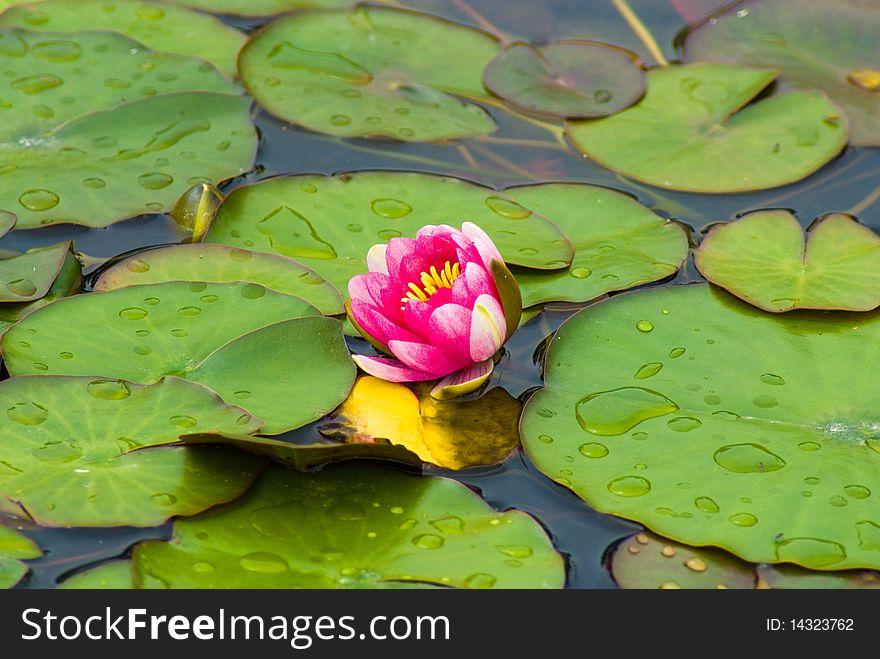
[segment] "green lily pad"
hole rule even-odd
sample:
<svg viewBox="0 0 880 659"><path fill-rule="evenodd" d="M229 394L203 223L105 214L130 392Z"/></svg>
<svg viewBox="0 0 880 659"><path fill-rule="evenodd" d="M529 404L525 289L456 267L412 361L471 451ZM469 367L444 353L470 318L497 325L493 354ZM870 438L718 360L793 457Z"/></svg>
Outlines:
<svg viewBox="0 0 880 659"><path fill-rule="evenodd" d="M42 553L35 543L23 535L10 528L0 525L0 589L12 588L27 574L28 568L20 559L31 559L39 557Z"/></svg>
<svg viewBox="0 0 880 659"><path fill-rule="evenodd" d="M155 50L203 58L231 77L235 76L237 55L247 37L240 31L225 25L216 18L202 13L160 3L137 0L46 0L12 7L0 15L0 27L17 27L44 31L75 32L82 30L109 30L124 34Z"/></svg>
<svg viewBox="0 0 880 659"><path fill-rule="evenodd" d="M310 175L275 178L235 189L222 206L206 237L206 241L277 253L299 260L330 282L347 298L347 285L352 276L367 272L366 255L371 246L399 236L413 236L423 225L450 223L458 226L464 219L476 223L491 236L507 262L539 269L565 268L571 260L572 248L564 233L552 222L517 203L502 193L458 179L415 173L387 172L360 172L329 177Z"/></svg>
<svg viewBox="0 0 880 659"><path fill-rule="evenodd" d="M209 63L177 55L154 53L139 43L113 32L45 33L3 28L0 32L0 61L9 74L0 85L4 120L0 135L0 198L6 199L6 210L18 214L18 229L64 222L101 226L141 213L167 210L195 180L224 180L251 168L257 140L249 115L249 101L238 95L240 90Z"/></svg>
<svg viewBox="0 0 880 659"><path fill-rule="evenodd" d="M294 260L278 255L257 252L215 244L182 244L143 252L121 261L103 273L95 285L95 291L106 291L132 285L160 283L170 281L201 281L221 283L240 281L253 282L278 292L299 297L309 302L325 315L337 315L345 312L341 297L335 287L309 268Z"/></svg>
<svg viewBox="0 0 880 659"><path fill-rule="evenodd" d="M206 11L230 15L254 17L270 16L287 12L293 10L308 8L334 8L351 6L357 0L167 0L168 2L192 7Z"/></svg>
<svg viewBox="0 0 880 659"><path fill-rule="evenodd" d="M524 206L551 218L569 237L576 250L569 268L545 273L533 269L515 268L514 273L521 288L524 308L550 301L581 302L591 300L611 291L621 290L665 278L677 272L688 251L687 235L679 224L663 219L628 195L603 187L572 183L550 183L506 189L504 193Z"/></svg>
<svg viewBox="0 0 880 659"><path fill-rule="evenodd" d="M262 431L268 434L281 433L319 418L344 401L357 372L343 339L341 322L319 316L319 311L300 298L280 294L253 283L212 284L201 282L169 282L129 287L65 299L34 312L5 333L1 344L9 374L101 375L147 384L169 374L205 384L231 403L241 405L266 422Z"/></svg>
<svg viewBox="0 0 880 659"><path fill-rule="evenodd" d="M839 109L821 92L793 92L748 104L776 79L777 71L713 64L659 67L648 72L648 91L639 103L611 117L588 121L573 121L568 124L568 137L591 159L626 176L661 188L704 193L726 193L770 188L801 180L833 159L847 143L847 127Z"/></svg>
<svg viewBox="0 0 880 659"><path fill-rule="evenodd" d="M58 275L67 256L71 253L72 243L66 242L49 247L30 250L14 258L0 260L0 303L11 303L32 301L45 296Z"/></svg>
<svg viewBox="0 0 880 659"><path fill-rule="evenodd" d="M880 338L880 315L819 312L770 315L706 285L690 285L620 295L577 313L559 329L546 357L545 386L526 405L521 426L524 446L539 470L573 490L598 510L640 521L662 535L693 545L718 545L752 562L791 562L815 569L880 568L880 415L877 408L875 346Z"/></svg>
<svg viewBox="0 0 880 659"><path fill-rule="evenodd" d="M649 533L639 533L620 542L611 555L610 566L613 577L620 587L626 589L749 589L755 588L756 577L753 566L740 560L725 552L715 549L696 548L669 541Z"/></svg>
<svg viewBox="0 0 880 659"><path fill-rule="evenodd" d="M17 218L13 213L6 211L0 211L0 237L2 237L14 228Z"/></svg>
<svg viewBox="0 0 880 659"><path fill-rule="evenodd" d="M133 558L138 585L155 584L172 588L380 588L402 583L471 588L560 588L565 580L563 563L540 524L520 511L496 512L461 483L441 478L411 476L392 469L361 465L341 465L312 474L269 469L241 501L190 520L176 520L171 542L149 541L135 547Z"/></svg>
<svg viewBox="0 0 880 659"><path fill-rule="evenodd" d="M422 466L422 461L418 456L402 446L395 445L383 440L371 441L337 441L317 442L305 444L237 433L207 433L187 435L180 440L187 445L208 444L220 444L229 445L270 459L291 468L303 471L308 471L325 464L358 459L386 460L414 466Z"/></svg>
<svg viewBox="0 0 880 659"><path fill-rule="evenodd" d="M4 436L0 446L0 509L23 511L42 526L155 526L174 515L191 515L242 494L258 472L261 462L255 457L214 448L160 447L189 432L222 431L255 432L261 424L242 409L226 405L212 390L175 378L166 378L150 386L93 377L16 376L0 383L0 408L5 410Z"/></svg>
<svg viewBox="0 0 880 659"><path fill-rule="evenodd" d="M808 570L792 565L775 565L759 564L757 568L758 580L758 588L771 589L880 589L880 572L864 570L858 571L853 570L832 572Z"/></svg>
<svg viewBox="0 0 880 659"><path fill-rule="evenodd" d="M434 141L495 132L496 124L485 110L458 97L488 99L481 77L484 68L498 52L497 40L483 33L424 14L387 8L361 6L352 10L295 12L273 22L249 41L240 54L239 65L242 80L255 99L273 115L317 132L346 137L387 137L405 141Z"/></svg>
<svg viewBox="0 0 880 659"><path fill-rule="evenodd" d="M836 309L867 312L880 306L880 237L848 215L832 214L824 217L810 228L806 240L800 224L791 212L783 210L751 212L738 220L714 227L695 252L695 264L704 277L744 300L767 311L782 312L794 309Z"/></svg>
<svg viewBox="0 0 880 659"><path fill-rule="evenodd" d="M59 586L60 589L120 590L135 589L132 571L132 566L130 560L117 560L104 563L92 568L79 572L63 581Z"/></svg>
<svg viewBox="0 0 880 659"><path fill-rule="evenodd" d="M517 43L508 47L489 64L484 73L484 83L488 89L514 107L527 111L561 117L590 118L607 116L632 105L645 93L645 76L639 65L637 55L621 48L598 42L566 40L540 46Z"/></svg>
<svg viewBox="0 0 880 659"><path fill-rule="evenodd" d="M843 110L848 119L851 144L880 146L880 42L880 7L869 0L804 0L794 3L783 0L748 0L739 3L699 25L687 35L685 44L687 61L707 61L779 68L782 74L777 84L781 90L822 90Z"/></svg>
<svg viewBox="0 0 880 659"><path fill-rule="evenodd" d="M31 302L19 303L0 304L0 333L4 332L10 326L28 314L58 299L76 294L81 292L83 280L82 275L82 266L78 259L72 252L68 251L65 255L62 265L54 281L44 296Z"/></svg>

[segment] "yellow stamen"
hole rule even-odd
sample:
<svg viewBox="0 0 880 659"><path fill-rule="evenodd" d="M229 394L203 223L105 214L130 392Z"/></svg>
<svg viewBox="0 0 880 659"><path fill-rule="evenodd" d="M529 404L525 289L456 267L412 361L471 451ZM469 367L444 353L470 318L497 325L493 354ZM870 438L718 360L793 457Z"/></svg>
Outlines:
<svg viewBox="0 0 880 659"><path fill-rule="evenodd" d="M438 272L436 266L431 266L429 271L420 273L420 279L421 287L417 284L413 282L408 283L408 290L405 297L400 300L404 304L410 300L414 300L427 301L429 297L437 292L440 288L451 288L461 271L459 263L452 264L447 260Z"/></svg>

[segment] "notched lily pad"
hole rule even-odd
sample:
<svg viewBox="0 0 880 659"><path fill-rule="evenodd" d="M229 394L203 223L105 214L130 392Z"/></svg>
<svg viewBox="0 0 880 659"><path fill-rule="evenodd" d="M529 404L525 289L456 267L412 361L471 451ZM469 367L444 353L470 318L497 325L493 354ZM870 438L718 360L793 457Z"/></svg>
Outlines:
<svg viewBox="0 0 880 659"><path fill-rule="evenodd" d="M12 529L0 524L0 589L6 589L14 587L28 573L28 567L21 560L37 558L43 554L37 545L27 537ZM0 462L0 471L4 467Z"/></svg>
<svg viewBox="0 0 880 659"><path fill-rule="evenodd" d="M132 566L130 560L117 560L103 563L95 567L81 571L66 579L57 587L61 589L70 590L86 589L91 590L123 590L135 588L132 571Z"/></svg>
<svg viewBox="0 0 880 659"><path fill-rule="evenodd" d="M362 465L341 465L310 474L274 469L266 471L248 494L237 502L193 519L177 519L171 542L148 541L135 547L133 558L138 586L175 588L384 588L417 584L465 588L560 588L564 582L563 562L540 525L520 511L496 512L462 484L441 478L411 476L391 469Z"/></svg>
<svg viewBox="0 0 880 659"><path fill-rule="evenodd" d="M42 373L65 375L95 374L147 384L169 374L204 383L229 402L243 406L266 422L262 432L275 434L303 425L331 411L346 397L357 371L344 342L340 321L320 316L320 312L302 299L277 293L254 283L215 284L200 282L170 282L129 287L64 299L35 312L7 331L1 345L10 375Z"/></svg>
<svg viewBox="0 0 880 659"><path fill-rule="evenodd" d="M620 541L610 557L610 569L615 580L622 589L754 589L756 581L754 567L719 549L688 547L645 532Z"/></svg>
<svg viewBox="0 0 880 659"><path fill-rule="evenodd" d="M729 193L770 188L801 180L833 159L847 143L846 122L840 110L821 92L792 92L748 104L778 77L778 71L712 64L659 67L647 72L648 91L639 103L610 117L587 121L570 121L567 135L587 157L626 176L661 188L702 193Z"/></svg>
<svg viewBox="0 0 880 659"><path fill-rule="evenodd" d="M142 43L151 49L202 58L210 62L231 78L235 76L237 54L247 38L242 32L224 24L215 17L162 3L133 0L45 0L40 2L18 4L0 14L0 27L17 27L44 31L75 32L82 30L107 30L122 33Z"/></svg>
<svg viewBox="0 0 880 659"><path fill-rule="evenodd" d="M522 404L501 388L492 388L478 399L439 401L430 396L430 386L422 387L417 392L401 384L391 383L368 375L358 379L349 396L322 432L332 436L341 435L358 443L383 439L412 451L423 461L451 469L498 464L508 458L519 445L518 423Z"/></svg>
<svg viewBox="0 0 880 659"><path fill-rule="evenodd" d="M530 209L552 219L568 236L576 250L568 268L550 272L521 268L512 269L522 290L524 308L551 301L582 302L592 300L606 293L660 280L677 272L688 251L686 231L678 224L660 217L628 195L604 187L574 183L547 183L506 189L505 194Z"/></svg>
<svg viewBox="0 0 880 659"><path fill-rule="evenodd" d="M0 134L0 193L6 211L18 214L17 228L29 228L65 222L99 227L142 213L168 211L183 191L197 181L223 181L251 168L257 141L249 113L250 100L239 96L241 90L205 61L151 51L138 42L112 32L81 32L69 34L2 29L0 33L0 62L9 73L0 84L4 121Z"/></svg>
<svg viewBox="0 0 880 659"><path fill-rule="evenodd" d="M481 77L483 69L498 52L497 40L479 31L416 12L361 5L351 10L294 12L273 22L251 39L242 51L238 65L243 82L258 102L276 116L318 132L346 137L387 137L405 141L434 141L494 132L496 123L481 107L464 101L460 97L488 99Z"/></svg>
<svg viewBox="0 0 880 659"><path fill-rule="evenodd" d="M518 43L508 47L489 64L484 73L484 83L488 89L514 107L527 111L561 117L588 118L607 116L631 105L643 95L645 90L645 77L639 65L638 56L631 52L611 45L596 42L565 40L541 46Z"/></svg>
<svg viewBox="0 0 880 659"><path fill-rule="evenodd" d="M4 332L10 326L28 314L58 299L76 294L81 292L83 280L82 275L82 266L78 258L71 252L67 250L60 269L45 295L31 302L0 304L0 333Z"/></svg>
<svg viewBox="0 0 880 659"><path fill-rule="evenodd" d="M496 244L507 262L536 269L560 269L570 264L572 248L564 233L551 221L516 202L505 194L458 179L417 173L368 171L334 176L307 175L275 178L235 189L227 198L206 237L206 241L277 253L299 260L330 282L346 297L350 277L367 272L366 255L371 246L401 236L413 236L425 224L452 224L458 226L465 220L473 222L485 230Z"/></svg>
<svg viewBox="0 0 880 659"><path fill-rule="evenodd" d="M23 512L43 526L155 526L174 515L191 515L242 494L262 466L258 458L217 448L164 447L185 433L210 431L255 432L261 424L242 409L227 405L210 389L170 377L147 387L115 378L34 376L11 378L0 383L0 408L5 411L4 433L0 448L0 509Z"/></svg>
<svg viewBox="0 0 880 659"><path fill-rule="evenodd" d="M828 214L810 227L806 238L799 222L791 212L784 210L755 211L733 222L715 226L695 252L695 264L703 276L742 299L766 311L781 312L797 309L867 311L880 307L880 237L850 216L842 214Z"/></svg>
<svg viewBox="0 0 880 659"><path fill-rule="evenodd" d="M781 72L778 84L780 90L822 90L845 112L850 128L850 142L855 145L880 146L880 42L880 7L870 0L800 0L794 3L783 0L746 0L729 6L726 12L718 14L696 26L685 39L687 61L706 61L778 68Z"/></svg>
<svg viewBox="0 0 880 659"><path fill-rule="evenodd" d="M252 251L218 244L182 244L142 252L117 263L102 274L95 285L95 291L106 291L132 285L149 284L171 281L198 281L218 283L229 283L237 281L252 282L278 292L299 297L313 305L325 315L337 315L345 312L342 299L335 287L308 267L292 259L278 255Z"/></svg>
<svg viewBox="0 0 880 659"><path fill-rule="evenodd" d="M30 250L16 257L0 260L0 303L16 303L33 301L45 296L58 275L67 256L71 254L72 242L67 242L49 247Z"/></svg>
<svg viewBox="0 0 880 659"><path fill-rule="evenodd" d="M880 313L807 312L770 315L710 286L697 284L623 294L581 311L560 327L545 359L545 387L527 402L521 425L524 446L537 467L601 511L640 521L660 534L693 545L716 545L754 562L793 563L815 569L880 568L880 416L877 405L875 346L880 339Z"/></svg>

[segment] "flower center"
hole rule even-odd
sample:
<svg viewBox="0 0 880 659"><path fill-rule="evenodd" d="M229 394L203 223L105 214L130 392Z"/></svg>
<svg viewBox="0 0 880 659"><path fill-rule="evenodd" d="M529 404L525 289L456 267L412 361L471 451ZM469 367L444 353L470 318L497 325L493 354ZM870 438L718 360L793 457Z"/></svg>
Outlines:
<svg viewBox="0 0 880 659"><path fill-rule="evenodd" d="M417 300L426 302L428 298L442 288L452 288L453 284L460 274L460 263L451 264L448 260L442 267L439 272L435 266L431 266L430 270L420 273L420 282L421 286L414 282L409 282L406 297L402 297L401 300L404 304L411 300Z"/></svg>

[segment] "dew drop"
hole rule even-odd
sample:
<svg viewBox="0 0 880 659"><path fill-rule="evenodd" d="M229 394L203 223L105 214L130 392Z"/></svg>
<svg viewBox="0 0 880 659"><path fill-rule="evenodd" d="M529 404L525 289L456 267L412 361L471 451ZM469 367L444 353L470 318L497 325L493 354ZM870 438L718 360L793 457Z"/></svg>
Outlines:
<svg viewBox="0 0 880 659"><path fill-rule="evenodd" d="M865 486L859 485L848 485L843 488L845 493L849 497L856 499L863 499L868 498L871 494L871 490Z"/></svg>
<svg viewBox="0 0 880 659"><path fill-rule="evenodd" d="M776 545L776 556L778 560L803 564L808 564L812 567L824 567L836 564L846 558L846 552L844 547L836 542L810 537L798 537L780 540Z"/></svg>
<svg viewBox="0 0 880 659"><path fill-rule="evenodd" d="M150 264L142 259L135 258L130 260L126 262L126 267L130 272L137 273L147 273L150 269Z"/></svg>
<svg viewBox="0 0 880 659"><path fill-rule="evenodd" d="M23 425L34 426L41 424L48 418L48 410L42 406L34 402L24 402L18 403L7 409L6 413L8 418L12 421Z"/></svg>
<svg viewBox="0 0 880 659"><path fill-rule="evenodd" d="M669 357L674 359L679 357L685 354L686 349L681 347L677 347L672 349L669 353Z"/></svg>
<svg viewBox="0 0 880 659"><path fill-rule="evenodd" d="M19 78L15 80L11 83L12 88L27 94L37 94L57 87L63 84L63 80L60 77L47 73L40 74Z"/></svg>
<svg viewBox="0 0 880 659"><path fill-rule="evenodd" d="M240 292L241 297L251 300L262 298L266 293L266 288L256 283L248 283L241 287Z"/></svg>
<svg viewBox="0 0 880 659"><path fill-rule="evenodd" d="M239 565L244 569L253 572L268 574L280 574L288 571L289 566L286 560L275 554L268 552L253 552L242 556L239 560Z"/></svg>
<svg viewBox="0 0 880 659"><path fill-rule="evenodd" d="M191 416L185 415L177 415L169 418L169 422L173 425L180 428L189 428L194 427L197 423L197 419Z"/></svg>
<svg viewBox="0 0 880 659"><path fill-rule="evenodd" d="M114 401L128 398L131 394L128 384L122 380L94 380L87 385L87 390L90 395L95 398Z"/></svg>
<svg viewBox="0 0 880 659"><path fill-rule="evenodd" d="M847 506L849 502L846 498L840 495L833 495L829 500L829 504L834 507L841 508Z"/></svg>
<svg viewBox="0 0 880 659"><path fill-rule="evenodd" d="M494 195L489 197L485 200L485 204L495 213L505 218L518 220L527 218L532 215L532 211L513 201L508 200Z"/></svg>
<svg viewBox="0 0 880 659"><path fill-rule="evenodd" d="M138 307L129 307L121 310L118 315L122 320L140 320L146 317L148 313L145 309Z"/></svg>
<svg viewBox="0 0 880 659"><path fill-rule="evenodd" d="M576 417L580 426L587 432L602 436L618 435L628 431L643 421L675 412L679 409L673 401L654 391L636 387L625 387L623 388L590 394L576 403Z"/></svg>
<svg viewBox="0 0 880 659"><path fill-rule="evenodd" d="M754 398L752 402L755 406L760 408L767 409L772 408L778 405L778 401L775 397L768 395L759 395Z"/></svg>
<svg viewBox="0 0 880 659"><path fill-rule="evenodd" d="M430 525L439 531L445 534L459 534L463 532L465 524L463 520L456 516L450 514L440 518L430 521Z"/></svg>
<svg viewBox="0 0 880 659"><path fill-rule="evenodd" d="M799 449L806 452L811 452L820 450L822 448L820 444L812 441L806 441L798 444Z"/></svg>
<svg viewBox="0 0 880 659"><path fill-rule="evenodd" d="M19 199L19 203L26 209L37 212L48 210L57 206L60 201L60 197L55 193L46 189L34 188L22 193Z"/></svg>
<svg viewBox="0 0 880 659"><path fill-rule="evenodd" d="M629 476L617 478L608 483L607 488L612 494L624 497L636 497L646 495L651 489L651 483L646 479L641 477Z"/></svg>
<svg viewBox="0 0 880 659"><path fill-rule="evenodd" d="M350 124L352 120L350 116L343 114L335 114L330 117L330 121L331 125L338 126L345 126Z"/></svg>
<svg viewBox="0 0 880 659"><path fill-rule="evenodd" d="M468 589L489 589L493 588L497 580L494 576L484 573L476 573L468 576L463 583L464 587Z"/></svg>
<svg viewBox="0 0 880 659"><path fill-rule="evenodd" d="M860 548L867 551L880 552L880 525L872 521L864 520L855 524Z"/></svg>
<svg viewBox="0 0 880 659"><path fill-rule="evenodd" d="M760 445L751 443L745 443L722 447L714 453L714 461L724 469L736 473L767 473L779 470L786 466L786 462L779 456Z"/></svg>
<svg viewBox="0 0 880 659"><path fill-rule="evenodd" d="M583 267L575 267L570 269L569 273L571 277L578 279L585 279L591 276L592 272L589 268Z"/></svg>
<svg viewBox="0 0 880 659"><path fill-rule="evenodd" d="M37 287L31 279L23 278L21 279L16 279L7 283L6 286L7 290L16 296L27 297L34 295L37 291Z"/></svg>
<svg viewBox="0 0 880 659"><path fill-rule="evenodd" d="M642 365L634 375L634 379L646 379L655 375L661 371L663 367L663 363L659 362L652 362Z"/></svg>
<svg viewBox="0 0 880 659"><path fill-rule="evenodd" d="M609 454L609 450L604 444L593 442L581 444L578 449L579 453L585 457L596 459L605 457Z"/></svg>
<svg viewBox="0 0 880 659"><path fill-rule="evenodd" d="M174 179L170 175L160 172L149 172L139 176L137 180L138 184L145 189L154 190L162 189L172 184Z"/></svg>
<svg viewBox="0 0 880 659"><path fill-rule="evenodd" d="M775 374L769 373L765 373L760 376L760 380L766 384L776 386L780 386L785 384L785 381L783 377Z"/></svg>
<svg viewBox="0 0 880 659"><path fill-rule="evenodd" d="M437 549L443 546L445 542L443 537L433 534L421 534L412 538L412 542L417 548L429 550Z"/></svg>
<svg viewBox="0 0 880 659"><path fill-rule="evenodd" d="M696 429L702 426L702 422L698 419L693 417L682 416L671 419L667 422L667 426L672 430L678 432L688 432Z"/></svg>
<svg viewBox="0 0 880 659"><path fill-rule="evenodd" d="M408 204L402 201L392 198L379 198L372 201L371 206L372 211L377 215L385 218L394 219L402 218L408 215L412 212L412 207Z"/></svg>
<svg viewBox="0 0 880 659"><path fill-rule="evenodd" d="M742 512L740 513L735 513L728 518L732 524L742 527L751 527L758 523L758 518L750 513Z"/></svg>
<svg viewBox="0 0 880 659"><path fill-rule="evenodd" d="M648 320L641 320L636 323L636 327L639 331L644 332L651 332L654 328L652 322Z"/></svg>
<svg viewBox="0 0 880 659"><path fill-rule="evenodd" d="M158 493L151 496L151 499L154 504L158 506L166 507L174 505L177 501L177 497L175 495L168 493Z"/></svg>
<svg viewBox="0 0 880 659"><path fill-rule="evenodd" d="M362 507L356 503L349 501L341 501L334 504L329 510L330 514L340 521L357 521L362 519L367 515Z"/></svg>

